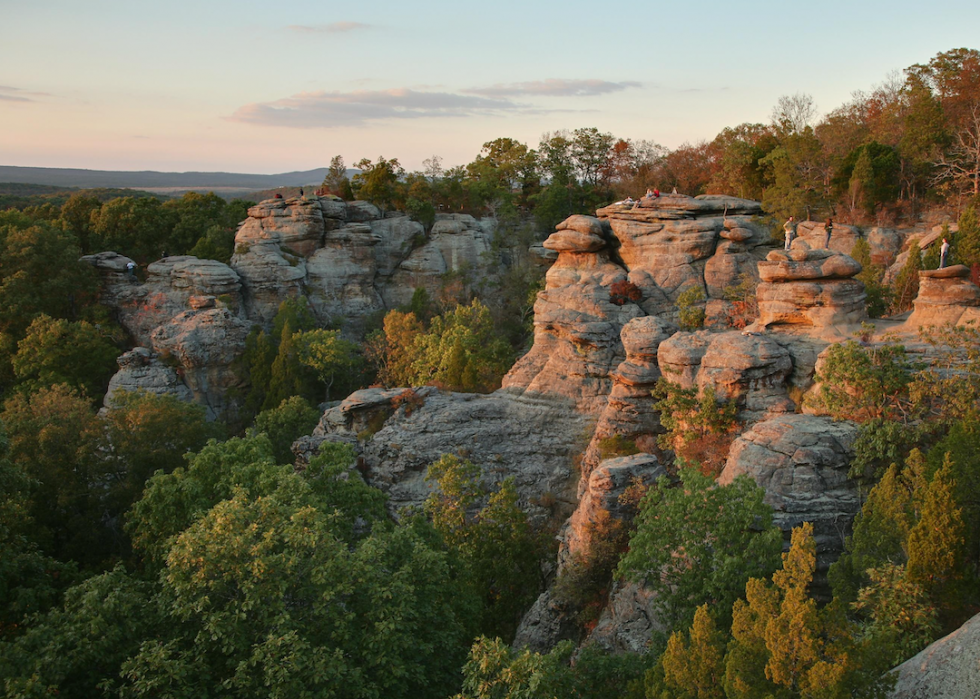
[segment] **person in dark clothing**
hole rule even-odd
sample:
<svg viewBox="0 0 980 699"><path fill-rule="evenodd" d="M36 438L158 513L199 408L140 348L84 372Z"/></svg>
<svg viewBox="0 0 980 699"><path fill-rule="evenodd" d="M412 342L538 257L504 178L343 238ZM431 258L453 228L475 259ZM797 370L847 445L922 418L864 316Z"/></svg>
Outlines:
<svg viewBox="0 0 980 699"><path fill-rule="evenodd" d="M275 199L281 199L283 198L281 193L277 192L274 196Z"/></svg>
<svg viewBox="0 0 980 699"><path fill-rule="evenodd" d="M825 225L826 236L825 243L825 250L830 248L831 235L832 236L833 223L831 218L827 218Z"/></svg>

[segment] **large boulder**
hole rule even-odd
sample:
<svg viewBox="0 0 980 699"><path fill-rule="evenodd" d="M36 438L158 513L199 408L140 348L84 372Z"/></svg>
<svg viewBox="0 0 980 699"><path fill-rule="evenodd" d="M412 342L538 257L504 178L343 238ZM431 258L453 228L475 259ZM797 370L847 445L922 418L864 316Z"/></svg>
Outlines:
<svg viewBox="0 0 980 699"><path fill-rule="evenodd" d="M698 389L713 387L717 399L733 401L738 405L744 422L751 422L767 414L794 411L795 405L787 393L787 380L792 371L793 361L788 350L769 337L756 333L736 332L717 333L711 340L704 353L697 376Z"/></svg>
<svg viewBox="0 0 980 699"><path fill-rule="evenodd" d="M765 500L773 508L775 524L781 528L788 543L791 530L804 522L812 522L817 548L817 571L813 588L823 598L829 597L826 576L827 569L840 555L854 518L861 506L858 485L847 476L858 426L847 422L835 422L829 418L787 413L757 423L735 440L718 483L724 486L740 475L748 475L766 491Z"/></svg>
<svg viewBox="0 0 980 699"><path fill-rule="evenodd" d="M193 400L193 393L186 385L175 367L164 364L156 353L146 347L137 347L117 357L119 369L110 380L107 392L103 400L104 409L112 408L116 403L116 399L120 393L131 392L144 392L159 395L171 395L180 400L189 402Z"/></svg>
<svg viewBox="0 0 980 699"><path fill-rule="evenodd" d="M919 271L919 292L913 303L914 309L904 325L910 329L932 325L961 324L980 319L980 289L971 279L970 269L964 265L955 265L941 269Z"/></svg>

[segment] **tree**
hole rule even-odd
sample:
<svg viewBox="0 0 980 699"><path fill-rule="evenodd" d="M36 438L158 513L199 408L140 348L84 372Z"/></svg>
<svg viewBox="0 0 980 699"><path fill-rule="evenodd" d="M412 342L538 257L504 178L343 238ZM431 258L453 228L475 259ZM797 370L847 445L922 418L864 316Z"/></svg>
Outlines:
<svg viewBox="0 0 980 699"><path fill-rule="evenodd" d="M383 211L393 207L399 201L400 197L398 190L399 179L404 175L404 171L396 157L388 160L380 155L376 163L366 158L358 162L356 166L362 171L355 175L352 180L351 185L357 198L369 201L379 207Z"/></svg>
<svg viewBox="0 0 980 699"><path fill-rule="evenodd" d="M30 395L14 394L4 404L0 420L6 426L10 441L10 461L36 484L31 490L30 513L36 525L32 538L39 543L45 552L61 560L75 560L86 566L98 565L112 552L118 552L117 544L102 519L104 490L109 471L107 464L99 456L101 430L90 400L68 386L58 385L41 389Z"/></svg>
<svg viewBox="0 0 980 699"><path fill-rule="evenodd" d="M862 271L855 277L865 285L866 301L866 308L870 318L879 318L886 312L890 298L890 289L882 283L885 270L882 266L873 264L871 260L871 249L867 239L862 237L855 242L850 254L862 267Z"/></svg>
<svg viewBox="0 0 980 699"><path fill-rule="evenodd" d="M576 129L572 134L571 155L575 163L578 177L583 183L593 188L597 188L609 184L606 175L609 167L610 153L615 140L611 133L604 133L593 127Z"/></svg>
<svg viewBox="0 0 980 699"><path fill-rule="evenodd" d="M506 479L493 493L480 482L480 468L465 459L447 453L429 466L425 479L436 483L436 489L425 501L425 512L451 552L461 560L463 581L481 603L477 621L478 634L512 637L523 614L541 591L540 561L545 552L542 540L530 527L527 516L518 506L516 490L512 479Z"/></svg>
<svg viewBox="0 0 980 699"><path fill-rule="evenodd" d="M328 193L346 200L353 200L353 194L350 181L346 174L346 168L343 157L339 155L336 155L331 159L329 168L321 186Z"/></svg>
<svg viewBox="0 0 980 699"><path fill-rule="evenodd" d="M263 409L270 409L278 406L283 400L296 395L313 398L311 377L312 371L300 362L300 349L297 345L300 333L293 333L291 323L287 320L283 326L276 356L271 368L269 389L263 404Z"/></svg>
<svg viewBox="0 0 980 699"><path fill-rule="evenodd" d="M766 576L778 565L781 536L779 529L772 526L771 510L763 501L764 492L749 477L739 477L726 486L715 486L712 480L693 467L680 470L681 487L672 488L663 476L649 492L641 505L636 532L631 539L629 551L620 562L617 574L631 581L644 584L656 594L654 605L668 631L689 627L698 606L709 603L719 610L721 626L727 628L731 605L743 592L747 580L754 575Z"/></svg>
<svg viewBox="0 0 980 699"><path fill-rule="evenodd" d="M802 93L797 93L793 95L785 95L781 96L772 111L771 117L773 125L782 135L802 134L806 129L811 127L817 113L817 109L812 96Z"/></svg>
<svg viewBox="0 0 980 699"><path fill-rule="evenodd" d="M212 228L234 234L237 220L228 221L226 217L226 204L224 200L212 192L205 194L194 192L187 192L181 198L168 201L163 204L163 208L173 212L174 223L169 235L163 240L161 250L156 252L156 256L166 247L171 254L182 254L192 249L199 240L205 237Z"/></svg>
<svg viewBox="0 0 980 699"><path fill-rule="evenodd" d="M39 314L28 327L25 338L18 343L18 350L12 361L15 378L27 391L59 384L66 384L80 390L92 399L99 399L105 391L110 378L117 368L115 360L119 352L118 348L104 336L100 330L86 321L72 322Z"/></svg>
<svg viewBox="0 0 980 699"><path fill-rule="evenodd" d="M297 438L311 433L320 420L321 413L300 396L294 396L285 400L276 408L261 412L255 419L254 429L256 433L265 433L271 441L277 463L286 464L294 461L291 447Z"/></svg>
<svg viewBox="0 0 980 699"><path fill-rule="evenodd" d="M648 685L647 695L662 699L673 697L680 699L724 699L725 695L722 683L724 676L725 635L717 629L706 605L702 605L697 608L689 635L689 644L682 632L676 632L669 638L666 649L660 659L663 670L663 680L652 686Z"/></svg>
<svg viewBox="0 0 980 699"><path fill-rule="evenodd" d="M496 333L488 309L475 299L469 306L458 306L452 311L433 318L428 331L416 337L414 344L416 357L412 364L415 385L438 384L457 391L486 392L498 387L502 376L510 366L512 356L511 349Z"/></svg>
<svg viewBox="0 0 980 699"><path fill-rule="evenodd" d="M897 314L910 309L914 300L918 296L919 282L919 271L923 269L921 251L917 242L912 242L909 248L907 261L900 271L895 280L893 287L891 312Z"/></svg>
<svg viewBox="0 0 980 699"><path fill-rule="evenodd" d="M66 231L73 235L82 252L87 254L92 252L90 239L92 228L92 214L101 208L101 201L96 197L79 192L72 194L61 208L60 217L63 226Z"/></svg>
<svg viewBox="0 0 980 699"><path fill-rule="evenodd" d="M914 367L907 357L904 345L865 346L852 340L831 346L816 379L820 386L817 400L822 408L836 419L863 422L877 419L902 420L909 416L912 408L909 402L909 388Z"/></svg>
<svg viewBox="0 0 980 699"><path fill-rule="evenodd" d="M353 374L360 361L356 343L344 339L339 335L341 331L318 329L300 333L297 339L299 361L314 371L325 386L325 401L330 401L330 390L337 376Z"/></svg>
<svg viewBox="0 0 980 699"><path fill-rule="evenodd" d="M18 336L23 333L37 315L44 313L54 318L79 319L86 305L94 301L98 283L96 272L91 266L79 261L81 251L71 236L47 224L40 224L21 229L5 229L0 236L0 330Z"/></svg>
<svg viewBox="0 0 980 699"><path fill-rule="evenodd" d="M184 464L186 456L201 449L209 439L218 435L219 427L206 421L206 411L201 405L180 400L172 395L122 391L114 393L103 418L106 440L101 457L108 462L110 477L105 484L105 510L117 523L142 494L146 481L155 473L168 473Z"/></svg>
<svg viewBox="0 0 980 699"><path fill-rule="evenodd" d="M92 214L92 246L102 250L112 250L128 256L142 263L157 259L164 248L168 245L171 233L180 215L172 208L164 207L158 199L152 198L119 197L104 203L99 211ZM194 244L191 240L187 248Z"/></svg>
<svg viewBox="0 0 980 699"><path fill-rule="evenodd" d="M977 207L972 205L966 207L962 212L958 221L958 231L956 237L956 255L963 263L972 268L980 265L980 220L978 220Z"/></svg>

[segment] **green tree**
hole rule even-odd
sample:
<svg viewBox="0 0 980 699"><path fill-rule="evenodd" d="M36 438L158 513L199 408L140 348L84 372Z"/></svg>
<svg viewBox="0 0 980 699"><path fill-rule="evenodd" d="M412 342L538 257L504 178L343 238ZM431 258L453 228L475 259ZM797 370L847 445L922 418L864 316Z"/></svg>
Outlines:
<svg viewBox="0 0 980 699"><path fill-rule="evenodd" d="M909 360L903 345L880 345L866 346L852 340L831 346L816 379L820 386L817 401L824 410L838 420L848 419L861 422L878 419L901 420L908 418L912 409L909 396L913 365Z"/></svg>
<svg viewBox="0 0 980 699"><path fill-rule="evenodd" d="M917 242L913 242L909 247L907 260L897 276L893 285L891 313L900 313L912 308L912 304L918 294L919 284L919 272L923 267L920 248Z"/></svg>
<svg viewBox="0 0 980 699"><path fill-rule="evenodd" d="M179 214L172 208L164 207L158 199L151 198L121 197L105 202L99 211L92 214L92 230L91 237L93 247L102 250L113 250L143 263L158 259L160 253L168 244L172 231L178 220ZM194 244L192 240L187 248Z"/></svg>
<svg viewBox="0 0 980 699"><path fill-rule="evenodd" d="M213 228L217 239L217 232L230 233L233 239L237 220L228 222L226 214L226 201L212 192L205 194L194 192L187 192L180 198L163 203L163 208L173 212L173 226L166 238L161 241L163 247L154 254L159 255L165 247L170 254L184 254L191 250L202 238L206 238Z"/></svg>
<svg viewBox="0 0 980 699"><path fill-rule="evenodd" d="M697 606L711 602L720 612L719 622L726 629L729 623L728 610L744 589L747 580L754 575L768 575L778 565L781 536L779 529L772 526L771 510L763 501L764 491L747 477L739 477L726 486L715 486L712 480L693 467L680 470L681 486L672 488L665 476L649 491L642 504L635 533L631 539L629 551L620 562L617 573L628 580L644 584L657 594L654 603L660 619L670 631L690 627Z"/></svg>
<svg viewBox="0 0 980 699"><path fill-rule="evenodd" d="M334 155L331 160L329 168L321 186L328 193L348 201L354 199L350 181L346 174L346 167L343 157L339 155Z"/></svg>
<svg viewBox="0 0 980 699"><path fill-rule="evenodd" d="M703 289L698 285L691 285L682 292L677 298L678 320L682 330L689 331L695 331L703 327L706 316L705 309L703 305L706 299Z"/></svg>
<svg viewBox="0 0 980 699"><path fill-rule="evenodd" d="M64 230L73 235L82 252L86 254L93 252L91 248L92 215L101 208L101 201L96 197L79 192L71 195L67 201L62 206L60 216Z"/></svg>
<svg viewBox="0 0 980 699"><path fill-rule="evenodd" d="M724 699L725 695L722 683L725 671L724 662L726 639L724 634L717 629L706 605L700 605L696 611L687 641L683 632L676 632L669 638L666 649L660 659L663 672L662 679L655 674L649 677L653 682L648 681L647 696L653 699Z"/></svg>
<svg viewBox="0 0 980 699"><path fill-rule="evenodd" d="M79 260L81 251L71 236L47 224L20 229L0 228L0 330L19 338L37 315L43 313L55 318L79 320L87 305L94 301L98 283L95 269Z"/></svg>
<svg viewBox="0 0 980 699"><path fill-rule="evenodd" d="M300 396L294 396L285 400L276 408L261 412L255 419L254 430L258 433L265 433L271 441L277 463L286 464L294 461L291 447L294 441L301 436L310 434L319 422L320 412Z"/></svg>
<svg viewBox="0 0 980 699"><path fill-rule="evenodd" d="M291 323L287 320L283 327L275 360L272 363L269 388L262 408L267 410L276 407L285 399L297 395L313 399L312 371L300 361L300 350L298 346L298 333L293 333Z"/></svg>
<svg viewBox="0 0 980 699"><path fill-rule="evenodd" d="M317 329L301 333L297 339L299 361L314 371L325 387L325 401L330 401L330 391L337 377L350 377L359 368L360 362L357 344L342 338L338 330ZM344 383L350 388L350 381Z"/></svg>
<svg viewBox="0 0 980 699"><path fill-rule="evenodd" d="M971 205L965 208L958 221L958 231L956 237L956 256L965 264L972 267L980 264L980 221L978 217L976 207Z"/></svg>
<svg viewBox="0 0 980 699"><path fill-rule="evenodd" d="M540 562L545 552L543 542L530 526L527 516L518 506L516 490L512 479L507 479L493 492L481 484L479 467L454 455L447 454L429 466L426 478L438 486L425 502L425 512L448 547L461 560L464 582L481 602L477 623L478 633L507 638L512 637L523 614L541 591Z"/></svg>
<svg viewBox="0 0 980 699"><path fill-rule="evenodd" d="M383 211L393 207L400 199L399 180L404 174L404 170L396 158L387 160L380 155L376 163L366 158L358 162L356 166L361 172L353 176L351 183L352 188L358 199L366 200L378 206Z"/></svg>
<svg viewBox="0 0 980 699"><path fill-rule="evenodd" d="M445 386L451 390L485 392L497 388L504 373L509 369L512 358L511 348L497 335L488 309L475 299L469 306L458 306L452 311L433 318L429 328L425 333L417 336L414 342L416 357L412 365L414 385L433 384Z"/></svg>
<svg viewBox="0 0 980 699"><path fill-rule="evenodd" d="M885 271L882 266L873 264L871 260L871 250L867 239L862 237L855 242L850 254L862 267L862 271L855 277L864 284L866 296L866 307L869 317L876 318L882 317L887 310L890 299L890 290L882 281Z"/></svg>
<svg viewBox="0 0 980 699"><path fill-rule="evenodd" d="M93 399L99 399L104 393L110 378L117 368L115 360L120 350L95 326L85 321L72 322L62 319L54 319L41 313L32 322L18 346L17 354L13 357L12 364L16 379L27 391L59 384L66 384L78 389Z"/></svg>
<svg viewBox="0 0 980 699"><path fill-rule="evenodd" d="M32 488L30 513L36 525L33 536L45 552L61 560L75 560L86 566L96 566L117 549L101 515L105 485L110 469L100 456L101 428L90 401L69 386L57 385L29 394L15 394L5 402L0 419L6 427L10 442L10 461L37 484Z"/></svg>

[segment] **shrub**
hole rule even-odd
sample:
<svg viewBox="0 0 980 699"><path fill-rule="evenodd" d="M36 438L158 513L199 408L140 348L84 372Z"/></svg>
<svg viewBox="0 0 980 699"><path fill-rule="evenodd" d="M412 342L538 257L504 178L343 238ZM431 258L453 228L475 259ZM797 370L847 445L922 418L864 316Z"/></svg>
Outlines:
<svg viewBox="0 0 980 699"><path fill-rule="evenodd" d="M706 317L706 312L702 304L706 299L703 289L699 286L692 285L680 294L677 300L678 318L680 326L683 330L692 331L702 328Z"/></svg>
<svg viewBox="0 0 980 699"><path fill-rule="evenodd" d="M638 303L642 298L642 293L638 286L627 280L620 280L612 284L610 288L610 302L618 306L622 306L629 302Z"/></svg>

